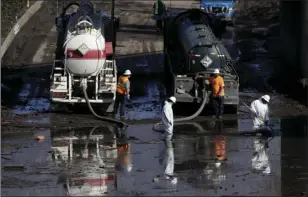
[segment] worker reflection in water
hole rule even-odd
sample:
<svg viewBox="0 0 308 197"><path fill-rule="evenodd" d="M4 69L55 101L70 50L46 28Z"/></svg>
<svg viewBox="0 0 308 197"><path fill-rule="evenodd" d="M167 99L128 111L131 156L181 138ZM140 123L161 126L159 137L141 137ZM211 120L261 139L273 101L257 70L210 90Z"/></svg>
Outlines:
<svg viewBox="0 0 308 197"><path fill-rule="evenodd" d="M268 105L268 104L270 100L270 96L269 95L265 95L258 99L252 102L250 107L253 117L253 130L260 130L265 129L267 128L269 124Z"/></svg>
<svg viewBox="0 0 308 197"><path fill-rule="evenodd" d="M177 179L174 174L174 149L172 144L171 142L169 146L165 146L165 149L160 153L159 162L160 165L163 165L163 175L161 176L159 175L152 180L157 183L161 180L166 180L172 184L172 185L176 185L178 180Z"/></svg>
<svg viewBox="0 0 308 197"><path fill-rule="evenodd" d="M216 185L220 184L222 180L223 181L226 180L226 176L223 169L223 165L226 160L227 160L226 153L226 137L221 135L218 135L213 137L213 154L215 162L209 162L204 170L204 172L206 175L207 179L212 181ZM222 122L220 123L215 125L215 129L217 133L221 133L223 130L223 124Z"/></svg>
<svg viewBox="0 0 308 197"><path fill-rule="evenodd" d="M130 151L130 145L127 143L119 145L118 145L117 149L118 155L116 163L116 169L120 171L124 171L123 170L127 172L131 172L132 168L132 165Z"/></svg>
<svg viewBox="0 0 308 197"><path fill-rule="evenodd" d="M166 9L165 5L162 0L156 0L155 4L154 2L153 10L153 14L156 21L156 24L157 32L161 31L163 27L163 16L166 10Z"/></svg>
<svg viewBox="0 0 308 197"><path fill-rule="evenodd" d="M119 105L121 105L120 110L120 116L123 117L124 117L125 112L125 108L127 100L130 100L130 83L129 79L131 75L131 71L130 70L126 70L122 76L120 76L118 82L116 92L116 97L114 107L114 112L113 110L114 115L116 115L118 110Z"/></svg>
<svg viewBox="0 0 308 197"><path fill-rule="evenodd" d="M165 138L166 146L170 146L171 141L173 136L173 127L174 123L173 122L174 120L173 115L173 111L172 107L175 102L176 104L176 98L173 96L172 96L166 100L164 104L162 115L162 121L164 128L165 133Z"/></svg>
<svg viewBox="0 0 308 197"><path fill-rule="evenodd" d="M224 110L224 81L222 77L218 75L220 74L219 69L215 69L212 77L209 78L209 82L211 83L212 87L212 98L213 106L216 118L218 119L222 119L222 117Z"/></svg>
<svg viewBox="0 0 308 197"><path fill-rule="evenodd" d="M216 165L220 165L222 162L226 160L226 137L224 136L218 135L214 137L214 145L216 160ZM219 133L223 132L223 124L222 122L220 123L215 125L216 127L217 133Z"/></svg>
<svg viewBox="0 0 308 197"><path fill-rule="evenodd" d="M261 172L265 174L269 174L271 171L268 153L268 144L267 137L257 137L253 139L253 145L254 151L252 160L252 169L256 171Z"/></svg>

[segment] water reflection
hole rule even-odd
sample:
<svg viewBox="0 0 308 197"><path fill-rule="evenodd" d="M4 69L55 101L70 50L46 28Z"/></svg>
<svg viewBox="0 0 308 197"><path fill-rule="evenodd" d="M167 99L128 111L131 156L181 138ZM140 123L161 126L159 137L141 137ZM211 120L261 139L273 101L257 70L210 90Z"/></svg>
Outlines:
<svg viewBox="0 0 308 197"><path fill-rule="evenodd" d="M270 163L269 159L268 150L269 148L268 141L267 137L255 137L253 140L253 147L254 149L252 161L252 169L258 172L261 172L265 174L269 174L271 171Z"/></svg>
<svg viewBox="0 0 308 197"><path fill-rule="evenodd" d="M174 153L174 148L172 143L165 145L165 149L162 150L159 157L159 164L164 167L161 174L154 178L154 182L158 183L159 182L166 181L168 182L164 184L172 183L170 184L172 185L176 185L178 180L174 173L174 166L175 162Z"/></svg>
<svg viewBox="0 0 308 197"><path fill-rule="evenodd" d="M81 195L88 196L92 196L103 195L113 191L116 182L115 163L117 162L118 154L122 152L122 150L117 149L117 144L115 132L115 128L110 126L108 127L99 126L101 127L87 128L81 128L69 130L51 131L52 141L53 158L57 164L67 166L67 174L64 183L70 196L77 196Z"/></svg>
<svg viewBox="0 0 308 197"><path fill-rule="evenodd" d="M185 135L179 134L174 136L174 142L175 146L174 150L175 162L174 171L178 176L179 180L183 180L194 187L207 190L207 195L220 195L233 194L237 192L246 195L250 195L255 192L261 195L268 193L279 196L280 192L276 187L280 187L280 136L272 137L266 133L267 135L249 132L252 127L252 123L245 121L235 121L217 121L212 125L208 122L196 123L185 123L185 127L181 127L183 133L197 134L203 133L200 135ZM272 121L274 129L280 129L280 121ZM247 182L255 186L245 189ZM262 176L262 173L269 174L270 172L274 176ZM258 191L254 191L256 185L258 185ZM278 134L273 131L273 135ZM225 187L225 191L220 189Z"/></svg>

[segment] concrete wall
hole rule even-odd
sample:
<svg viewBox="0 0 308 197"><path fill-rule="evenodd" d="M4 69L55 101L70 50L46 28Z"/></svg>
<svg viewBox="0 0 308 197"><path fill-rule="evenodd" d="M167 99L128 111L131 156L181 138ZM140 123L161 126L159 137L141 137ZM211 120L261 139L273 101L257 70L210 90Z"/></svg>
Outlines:
<svg viewBox="0 0 308 197"><path fill-rule="evenodd" d="M280 72L276 72L281 80L279 81L281 88L285 89L289 95L300 101L300 102L308 106L308 93L307 89L308 79L308 47L306 41L308 37L308 33L307 20L308 20L307 5L308 2L304 0L299 1L295 1L281 0L280 7L281 5L281 40L282 46L281 61ZM290 80L285 80L287 78Z"/></svg>

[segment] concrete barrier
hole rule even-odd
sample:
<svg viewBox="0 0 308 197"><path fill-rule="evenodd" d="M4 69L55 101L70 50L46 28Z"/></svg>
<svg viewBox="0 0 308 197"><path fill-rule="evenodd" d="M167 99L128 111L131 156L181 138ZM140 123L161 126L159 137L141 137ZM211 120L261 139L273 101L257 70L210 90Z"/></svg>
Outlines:
<svg viewBox="0 0 308 197"><path fill-rule="evenodd" d="M28 21L41 7L43 3L43 0L38 0L40 1L36 1L26 12L18 21L11 30L10 32L5 39L1 46L1 59L12 42L20 30Z"/></svg>

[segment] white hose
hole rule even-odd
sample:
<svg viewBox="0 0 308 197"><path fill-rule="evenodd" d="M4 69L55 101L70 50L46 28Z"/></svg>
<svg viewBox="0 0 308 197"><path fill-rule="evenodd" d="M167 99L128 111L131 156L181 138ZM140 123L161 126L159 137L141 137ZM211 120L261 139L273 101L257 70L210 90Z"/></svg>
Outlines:
<svg viewBox="0 0 308 197"><path fill-rule="evenodd" d="M91 112L95 117L104 121L109 122L116 124L120 126L120 128L126 128L128 126L125 122L114 119L101 116L100 116L97 114L95 112L92 107L87 94L85 85L82 85L82 89L84 94L85 99L89 108L89 109Z"/></svg>
<svg viewBox="0 0 308 197"><path fill-rule="evenodd" d="M203 92L203 101L201 105L197 111L192 115L187 117L179 118L175 119L174 121L175 125L177 122L183 122L195 119L196 117L200 115L200 114L203 110L208 100L209 96L207 91L205 89ZM154 125L152 129L155 131L161 132L164 131L157 128L160 125L162 125L162 122L159 122Z"/></svg>

